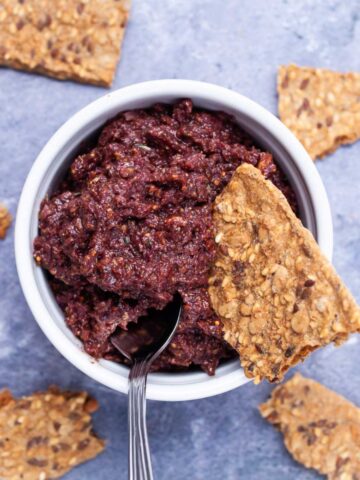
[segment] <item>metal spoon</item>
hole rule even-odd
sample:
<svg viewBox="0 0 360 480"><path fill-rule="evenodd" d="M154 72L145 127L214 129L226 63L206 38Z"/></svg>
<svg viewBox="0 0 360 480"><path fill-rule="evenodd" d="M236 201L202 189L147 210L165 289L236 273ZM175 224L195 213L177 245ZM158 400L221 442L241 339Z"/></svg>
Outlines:
<svg viewBox="0 0 360 480"><path fill-rule="evenodd" d="M132 365L129 376L128 411L129 439L129 480L153 480L150 452L146 424L146 381L151 365L170 342L178 325L182 308L182 297L177 293L172 301L161 311L151 310L146 317L141 317L138 322L129 324L127 331L120 330L110 337L114 347L130 360Z"/></svg>

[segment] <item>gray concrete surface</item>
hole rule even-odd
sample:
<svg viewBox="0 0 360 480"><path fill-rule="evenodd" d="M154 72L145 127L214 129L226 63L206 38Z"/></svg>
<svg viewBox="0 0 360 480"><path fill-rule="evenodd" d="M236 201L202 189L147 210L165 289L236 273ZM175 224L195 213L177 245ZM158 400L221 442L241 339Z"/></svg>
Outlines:
<svg viewBox="0 0 360 480"><path fill-rule="evenodd" d="M277 66L284 63L329 67L345 71L360 71L360 0L173 0L134 0L120 64L113 89L143 80L166 78L185 78L203 80L229 87L250 97L276 113L275 79ZM193 480L268 480L311 480L319 477L295 463L285 451L280 434L261 420L256 406L267 398L272 386L249 384L242 388L214 398L184 403L149 403L148 419L156 480ZM72 367L50 344L35 323L22 295L15 268L12 229L6 241L0 244L0 387L9 387L19 396L55 383L65 388L89 390L101 402L101 409L95 416L96 430L109 442L106 451L94 461L77 468L67 476L68 480L88 479L93 480L125 479L127 475L127 399L97 384ZM60 81L0 68L0 200L8 204L14 215L24 180L37 154L48 139L67 118L89 102L106 93L104 89ZM360 302L360 141L317 163L331 202L335 232L334 264ZM305 374L321 381L360 405L359 335L339 349L328 348L313 355L300 369Z"/></svg>

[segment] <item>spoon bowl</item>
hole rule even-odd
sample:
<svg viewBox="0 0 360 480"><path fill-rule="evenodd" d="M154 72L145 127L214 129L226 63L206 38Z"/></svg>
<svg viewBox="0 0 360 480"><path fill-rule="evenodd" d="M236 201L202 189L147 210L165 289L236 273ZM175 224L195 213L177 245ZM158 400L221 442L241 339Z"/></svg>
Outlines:
<svg viewBox="0 0 360 480"><path fill-rule="evenodd" d="M131 323L126 331L118 329L111 337L111 342L115 348L131 362L131 367L129 376L128 413L129 435L129 480L153 480L150 451L146 423L146 380L153 362L169 344L174 335L180 319L182 308L182 298L177 292L173 299L163 310L159 311L153 309L149 310L148 315L139 319L137 323Z"/></svg>
<svg viewBox="0 0 360 480"><path fill-rule="evenodd" d="M178 325L181 313L182 298L177 292L172 301L161 311L150 309L148 315L139 318L138 322L129 324L127 330L118 329L112 336L110 340L113 346L131 362L148 357L151 363L157 358L170 342L175 332Z"/></svg>

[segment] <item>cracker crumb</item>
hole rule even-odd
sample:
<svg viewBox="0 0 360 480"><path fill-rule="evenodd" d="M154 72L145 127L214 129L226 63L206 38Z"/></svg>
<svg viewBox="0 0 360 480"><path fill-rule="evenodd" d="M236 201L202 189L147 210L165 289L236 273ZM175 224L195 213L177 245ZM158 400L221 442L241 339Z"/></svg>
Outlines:
<svg viewBox="0 0 360 480"><path fill-rule="evenodd" d="M6 206L0 204L0 239L5 239L7 231L10 226L12 222L12 217L8 210Z"/></svg>
<svg viewBox="0 0 360 480"><path fill-rule="evenodd" d="M259 407L262 416L283 433L285 445L292 456L306 467L315 469L320 473L326 475L329 480L358 479L360 471L360 409L349 401L315 381L303 377L297 373L292 379L274 389L270 399Z"/></svg>

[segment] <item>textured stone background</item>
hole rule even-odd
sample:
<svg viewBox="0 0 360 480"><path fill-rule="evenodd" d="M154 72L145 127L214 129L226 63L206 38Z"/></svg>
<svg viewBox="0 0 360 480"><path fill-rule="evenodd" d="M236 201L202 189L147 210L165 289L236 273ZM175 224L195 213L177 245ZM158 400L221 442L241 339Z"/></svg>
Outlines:
<svg viewBox="0 0 360 480"><path fill-rule="evenodd" d="M139 81L163 78L190 78L217 83L247 95L276 113L275 79L277 66L282 63L330 67L335 69L360 71L360 0L141 0L135 0L114 89ZM177 404L149 402L148 419L156 479L268 480L316 479L317 475L298 466L285 451L280 435L260 419L256 406L266 399L271 389L269 385L249 384L240 389L211 399ZM102 406L95 419L96 430L109 441L106 452L94 461L78 468L67 476L69 480L127 478L127 399L85 377L58 354L36 325L22 295L15 268L12 229L9 236L0 246L0 387L8 386L17 394L26 394L54 383L66 388L87 389L98 398ZM14 215L23 183L36 155L55 130L74 112L105 93L103 89L0 69L0 200L6 201ZM360 141L317 163L331 202L335 231L334 264L360 302L360 167ZM315 354L300 368L303 373L321 381L360 404L359 337L355 337L339 349L329 348Z"/></svg>

